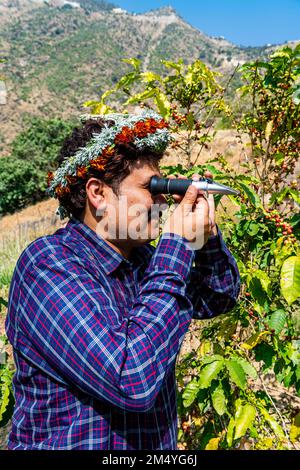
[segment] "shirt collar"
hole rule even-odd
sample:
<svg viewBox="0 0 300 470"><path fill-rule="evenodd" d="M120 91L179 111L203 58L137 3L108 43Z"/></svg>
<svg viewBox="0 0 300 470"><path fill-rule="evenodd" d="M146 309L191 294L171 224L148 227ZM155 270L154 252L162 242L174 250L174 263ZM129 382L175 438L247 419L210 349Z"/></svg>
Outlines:
<svg viewBox="0 0 300 470"><path fill-rule="evenodd" d="M97 260L107 275L111 274L114 271L123 263L129 267L135 264L141 265L148 262L146 254L151 255L149 249L145 247L137 247L133 248L129 260L125 258L111 247L106 241L87 225L83 222L73 217L72 217L67 224L66 229L71 231L77 237L83 238L83 243L92 253L97 252Z"/></svg>

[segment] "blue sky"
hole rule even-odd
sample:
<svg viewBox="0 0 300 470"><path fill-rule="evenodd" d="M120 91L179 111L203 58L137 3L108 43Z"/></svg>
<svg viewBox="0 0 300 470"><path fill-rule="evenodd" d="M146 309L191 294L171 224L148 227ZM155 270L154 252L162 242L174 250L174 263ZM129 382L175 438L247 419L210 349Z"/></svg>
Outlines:
<svg viewBox="0 0 300 470"><path fill-rule="evenodd" d="M140 1L122 0L112 0L112 2L130 12L140 13L167 5L173 6L184 19L195 27L212 36L222 36L234 43L246 46L254 46L282 43L287 40L293 40L300 39L300 0L185 0L144 0Z"/></svg>

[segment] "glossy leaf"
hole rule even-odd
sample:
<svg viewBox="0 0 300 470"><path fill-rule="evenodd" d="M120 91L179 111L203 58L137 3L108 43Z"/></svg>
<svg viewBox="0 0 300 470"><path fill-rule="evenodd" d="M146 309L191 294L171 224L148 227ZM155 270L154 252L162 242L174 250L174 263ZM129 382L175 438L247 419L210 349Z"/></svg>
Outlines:
<svg viewBox="0 0 300 470"><path fill-rule="evenodd" d="M243 368L235 359L225 360L226 367L229 373L230 378L239 388L244 389L246 384L246 376Z"/></svg>
<svg viewBox="0 0 300 470"><path fill-rule="evenodd" d="M235 421L234 417L231 417L228 425L226 438L227 440L228 446L231 447L233 442L233 438L235 425Z"/></svg>
<svg viewBox="0 0 300 470"><path fill-rule="evenodd" d="M300 412L298 412L296 416L293 418L290 430L290 438L291 442L296 442L296 440L300 438Z"/></svg>
<svg viewBox="0 0 300 470"><path fill-rule="evenodd" d="M205 447L205 450L218 450L219 444L221 438L219 436L218 438L214 438L210 439L208 443Z"/></svg>
<svg viewBox="0 0 300 470"><path fill-rule="evenodd" d="M236 357L235 360L241 365L243 369L246 374L247 375L252 378L255 379L257 378L257 372L254 366L251 364L245 359L240 357Z"/></svg>
<svg viewBox="0 0 300 470"><path fill-rule="evenodd" d="M284 310L278 310L270 315L267 319L267 323L270 328L270 329L275 331L275 334L279 334L283 329L285 325L287 320L287 316Z"/></svg>
<svg viewBox="0 0 300 470"><path fill-rule="evenodd" d="M250 350L252 349L258 344L262 341L263 337L270 334L270 332L268 331L261 331L263 332L259 332L255 333L251 336L243 343L241 345L242 348Z"/></svg>
<svg viewBox="0 0 300 470"><path fill-rule="evenodd" d="M196 398L199 390L199 384L197 379L193 379L186 387L183 393L183 404L186 408L192 405Z"/></svg>
<svg viewBox="0 0 300 470"><path fill-rule="evenodd" d="M281 289L282 294L289 305L296 301L300 296L300 256L292 256L285 260L283 263L281 271L281 277L280 281Z"/></svg>
<svg viewBox="0 0 300 470"><path fill-rule="evenodd" d="M221 416L227 411L226 404L226 399L223 387L222 388L222 383L219 383L216 388L215 388L211 394L213 406L217 413Z"/></svg>
<svg viewBox="0 0 300 470"><path fill-rule="evenodd" d="M247 184L240 181L238 183L241 189L243 190L251 204L256 207L260 207L262 206L261 201L259 197L254 190L247 185Z"/></svg>
<svg viewBox="0 0 300 470"><path fill-rule="evenodd" d="M208 388L210 385L212 380L216 378L219 372L220 372L224 365L224 361L223 360L219 360L211 363L203 367L201 370L199 378L199 387L202 388Z"/></svg>
<svg viewBox="0 0 300 470"><path fill-rule="evenodd" d="M277 437L281 439L285 438L285 436L284 432L282 428L276 420L276 419L269 414L264 408L260 407L260 411L266 421L270 427L273 431L276 436Z"/></svg>
<svg viewBox="0 0 300 470"><path fill-rule="evenodd" d="M250 428L254 420L256 415L256 411L254 407L250 404L247 403L246 405L239 407L236 413L235 420L235 428L234 439L237 439L245 435L248 428L249 429Z"/></svg>
<svg viewBox="0 0 300 470"><path fill-rule="evenodd" d="M165 94L161 92L157 92L155 96L155 98L156 104L162 117L165 119L166 119L169 117L171 108L171 105L167 98Z"/></svg>

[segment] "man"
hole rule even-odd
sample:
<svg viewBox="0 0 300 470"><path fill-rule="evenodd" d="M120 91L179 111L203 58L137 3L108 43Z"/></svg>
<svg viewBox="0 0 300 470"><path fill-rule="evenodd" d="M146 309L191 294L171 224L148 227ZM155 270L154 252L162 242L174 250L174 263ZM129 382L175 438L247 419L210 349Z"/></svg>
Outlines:
<svg viewBox="0 0 300 470"><path fill-rule="evenodd" d="M142 115L111 115L101 120L90 120L80 129L76 129L62 148L60 166L54 175L49 175L49 193L59 200L59 213L71 217L67 225L52 235L39 238L25 249L18 261L11 284L6 328L8 337L13 346L16 369L14 388L16 402L8 449L177 449L177 430L175 360L192 318L205 319L227 312L234 306L239 292L239 273L234 259L228 250L214 221L214 207L192 185L183 198L177 197L179 204L166 220L156 249L148 243L159 234L159 210L153 215L151 207L165 203L163 195L153 196L148 189L151 176L160 175L158 164L170 138L165 122L156 114L149 112ZM140 210L138 215L132 209L137 206ZM196 240L197 249L190 249Z"/></svg>

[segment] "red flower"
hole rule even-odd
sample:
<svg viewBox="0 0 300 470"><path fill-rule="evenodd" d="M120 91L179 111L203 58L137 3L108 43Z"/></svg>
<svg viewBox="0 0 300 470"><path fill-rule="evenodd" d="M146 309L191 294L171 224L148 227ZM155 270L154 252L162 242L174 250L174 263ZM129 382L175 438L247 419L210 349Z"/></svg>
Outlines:
<svg viewBox="0 0 300 470"><path fill-rule="evenodd" d="M149 131L148 127L144 121L140 121L136 123L134 129L135 135L140 138L146 137L148 135Z"/></svg>
<svg viewBox="0 0 300 470"><path fill-rule="evenodd" d="M67 175L66 178L67 181L69 185L73 185L77 183L78 179L77 181L77 177L73 176L71 176Z"/></svg>
<svg viewBox="0 0 300 470"><path fill-rule="evenodd" d="M55 189L55 192L58 198L62 198L63 197L67 194L70 193L70 188L67 186L63 187L60 183Z"/></svg>
<svg viewBox="0 0 300 470"><path fill-rule="evenodd" d="M47 174L47 186L49 187L51 183L52 182L54 177L54 173L49 171Z"/></svg>
<svg viewBox="0 0 300 470"><path fill-rule="evenodd" d="M118 144L125 144L131 142L134 138L134 131L127 126L125 126L120 133L115 136L115 143Z"/></svg>
<svg viewBox="0 0 300 470"><path fill-rule="evenodd" d="M102 157L106 158L109 157L113 156L114 154L114 148L111 146L109 146L105 148L102 153Z"/></svg>
<svg viewBox="0 0 300 470"><path fill-rule="evenodd" d="M137 137L142 138L143 138L150 134L154 134L157 130L158 129L162 129L168 127L168 124L163 119L159 122L157 121L153 118L149 118L145 121L140 121L135 124L134 131Z"/></svg>
<svg viewBox="0 0 300 470"><path fill-rule="evenodd" d="M105 167L105 164L102 158L100 157L101 158L97 157L99 158L90 161L89 164L92 169L99 171L103 171Z"/></svg>
<svg viewBox="0 0 300 470"><path fill-rule="evenodd" d="M82 167L78 167L76 172L77 176L77 177L85 179L87 175L87 168L83 166Z"/></svg>
<svg viewBox="0 0 300 470"><path fill-rule="evenodd" d="M149 133L155 133L158 127L159 123L153 118L149 118L146 122L148 130L149 128Z"/></svg>

